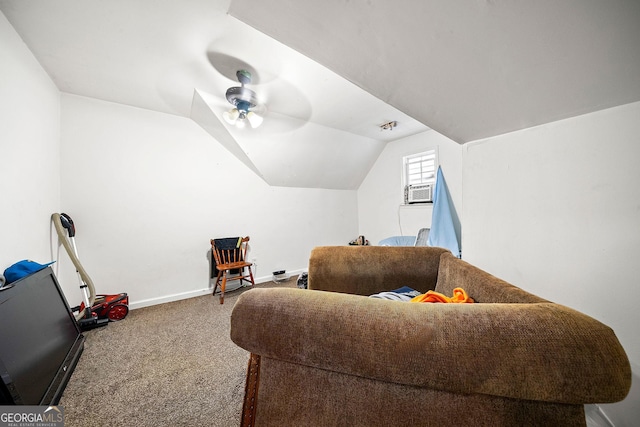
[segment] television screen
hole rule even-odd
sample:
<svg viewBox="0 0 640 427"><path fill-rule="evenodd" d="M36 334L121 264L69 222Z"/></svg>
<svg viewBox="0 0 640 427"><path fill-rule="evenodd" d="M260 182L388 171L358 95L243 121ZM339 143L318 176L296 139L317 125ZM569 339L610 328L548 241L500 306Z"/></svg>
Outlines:
<svg viewBox="0 0 640 427"><path fill-rule="evenodd" d="M84 340L52 269L48 267L12 283L13 287L0 291L0 370L2 391L0 404L50 405L57 404L82 351Z"/></svg>

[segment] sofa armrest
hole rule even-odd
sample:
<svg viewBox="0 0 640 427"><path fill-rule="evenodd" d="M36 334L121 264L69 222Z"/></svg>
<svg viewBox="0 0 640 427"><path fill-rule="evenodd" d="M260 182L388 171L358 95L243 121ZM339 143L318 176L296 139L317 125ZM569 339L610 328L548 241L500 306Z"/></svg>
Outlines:
<svg viewBox="0 0 640 427"><path fill-rule="evenodd" d="M398 302L330 292L284 288L252 289L239 297L231 315L231 338L236 344L252 353L305 366L383 381L459 393L478 393L512 398L576 404L617 401L624 398L630 386L631 372L626 354L611 329L590 317L556 304L427 304Z"/></svg>
<svg viewBox="0 0 640 427"><path fill-rule="evenodd" d="M437 279L440 256L446 249L431 247L398 247L376 246L327 246L314 248L311 253L309 263L308 289L364 295L369 295L380 292L393 290L404 286L408 286L421 292L434 289Z"/></svg>
<svg viewBox="0 0 640 427"><path fill-rule="evenodd" d="M446 295L453 295L453 288L462 287L477 303L549 303L549 301L527 292L472 265L463 260L456 258L449 252L441 255L439 268L438 279L435 290Z"/></svg>

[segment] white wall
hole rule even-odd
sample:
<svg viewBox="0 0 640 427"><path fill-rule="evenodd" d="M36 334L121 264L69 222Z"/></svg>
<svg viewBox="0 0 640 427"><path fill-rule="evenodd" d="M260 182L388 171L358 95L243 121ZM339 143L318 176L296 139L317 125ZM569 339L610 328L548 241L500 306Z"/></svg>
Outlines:
<svg viewBox="0 0 640 427"><path fill-rule="evenodd" d="M247 235L251 237L249 258L257 259L257 277L270 280L272 271L283 269L291 271L307 268L310 250L317 245L345 244L357 234L357 200L355 191L270 187L190 119L66 94L62 98L62 210L73 217L77 230L76 241L82 262L101 293L128 292L134 307L197 294L210 287L208 254L210 238Z"/></svg>
<svg viewBox="0 0 640 427"><path fill-rule="evenodd" d="M512 283L538 295L574 308L594 317L613 328L631 359L636 365L640 364L640 343L637 332L640 316L638 305L640 298L640 166L640 103L635 103L464 145L463 200L463 251L467 260Z"/></svg>
<svg viewBox="0 0 640 427"><path fill-rule="evenodd" d="M639 378L640 346L635 326L640 322L640 312L636 306L640 298L640 262L640 167L636 164L640 158L640 102L459 146L434 131L390 143L384 150L358 191L360 232L376 243L382 238L400 234L399 220L404 234L415 234L418 228L429 225L431 217L430 207L397 209L401 201L401 158L437 145L443 170L457 210L462 219L462 251L464 259L533 293L584 312L612 327L629 355L634 371L634 382ZM625 425L624 420L636 419L638 393L636 389L625 402L600 406L617 425Z"/></svg>
<svg viewBox="0 0 640 427"><path fill-rule="evenodd" d="M422 205L400 206L403 202L402 168L403 157L437 147L440 164L457 212L461 216L462 202L462 149L460 145L436 132L431 130L388 143L358 189L358 213L360 234L364 235L373 244L377 244L382 239L393 236L415 236L420 228L431 227L432 204Z"/></svg>
<svg viewBox="0 0 640 427"><path fill-rule="evenodd" d="M60 193L59 171L60 93L2 13L0 13L0 93L0 195L2 206L0 210L0 222L2 229L2 243L0 247L0 274L7 267L15 262L26 258L43 263L52 260L52 250L50 246L50 215L58 209Z"/></svg>

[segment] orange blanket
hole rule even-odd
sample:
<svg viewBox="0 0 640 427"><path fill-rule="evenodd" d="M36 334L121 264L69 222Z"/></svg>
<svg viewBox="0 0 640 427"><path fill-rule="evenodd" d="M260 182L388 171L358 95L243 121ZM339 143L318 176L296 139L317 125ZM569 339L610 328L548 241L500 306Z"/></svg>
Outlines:
<svg viewBox="0 0 640 427"><path fill-rule="evenodd" d="M462 288L454 288L452 297L448 297L443 294L433 291L427 291L427 293L419 295L411 299L410 302L418 302L441 303L474 303L474 300L470 297L467 294Z"/></svg>

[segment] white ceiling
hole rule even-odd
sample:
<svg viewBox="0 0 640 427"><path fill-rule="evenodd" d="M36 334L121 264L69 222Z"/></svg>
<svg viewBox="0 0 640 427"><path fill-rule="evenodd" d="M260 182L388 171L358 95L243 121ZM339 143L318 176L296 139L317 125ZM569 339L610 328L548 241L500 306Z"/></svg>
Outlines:
<svg viewBox="0 0 640 427"><path fill-rule="evenodd" d="M61 91L192 118L256 173L272 185L342 189L356 189L387 142L428 130L426 126L404 114L326 68L227 14L230 0L191 0L187 1L129 0L0 0L0 8ZM239 68L248 68L253 74L252 88L267 108L265 120L260 128L239 130L220 119L222 112L233 107L223 98L227 87L238 85L235 74ZM378 125L393 120L399 125L391 131L381 131Z"/></svg>
<svg viewBox="0 0 640 427"><path fill-rule="evenodd" d="M345 0L301 1L297 0L233 0L230 14L312 58L383 100L459 143L463 143L640 100L640 0L626 0Z"/></svg>
<svg viewBox="0 0 640 427"><path fill-rule="evenodd" d="M297 0L132 0L0 0L0 8L61 91L192 118L254 171L272 185L349 189L357 188L386 142L433 128L457 142L463 143L640 100L640 0L547 0L525 1L501 0L326 0L308 3ZM263 126L255 130L231 128L221 120L221 112L230 107L223 97L227 88L236 84L234 73L239 68L247 68L254 73L254 89L269 109ZM399 127L382 133L377 125L395 119Z"/></svg>

